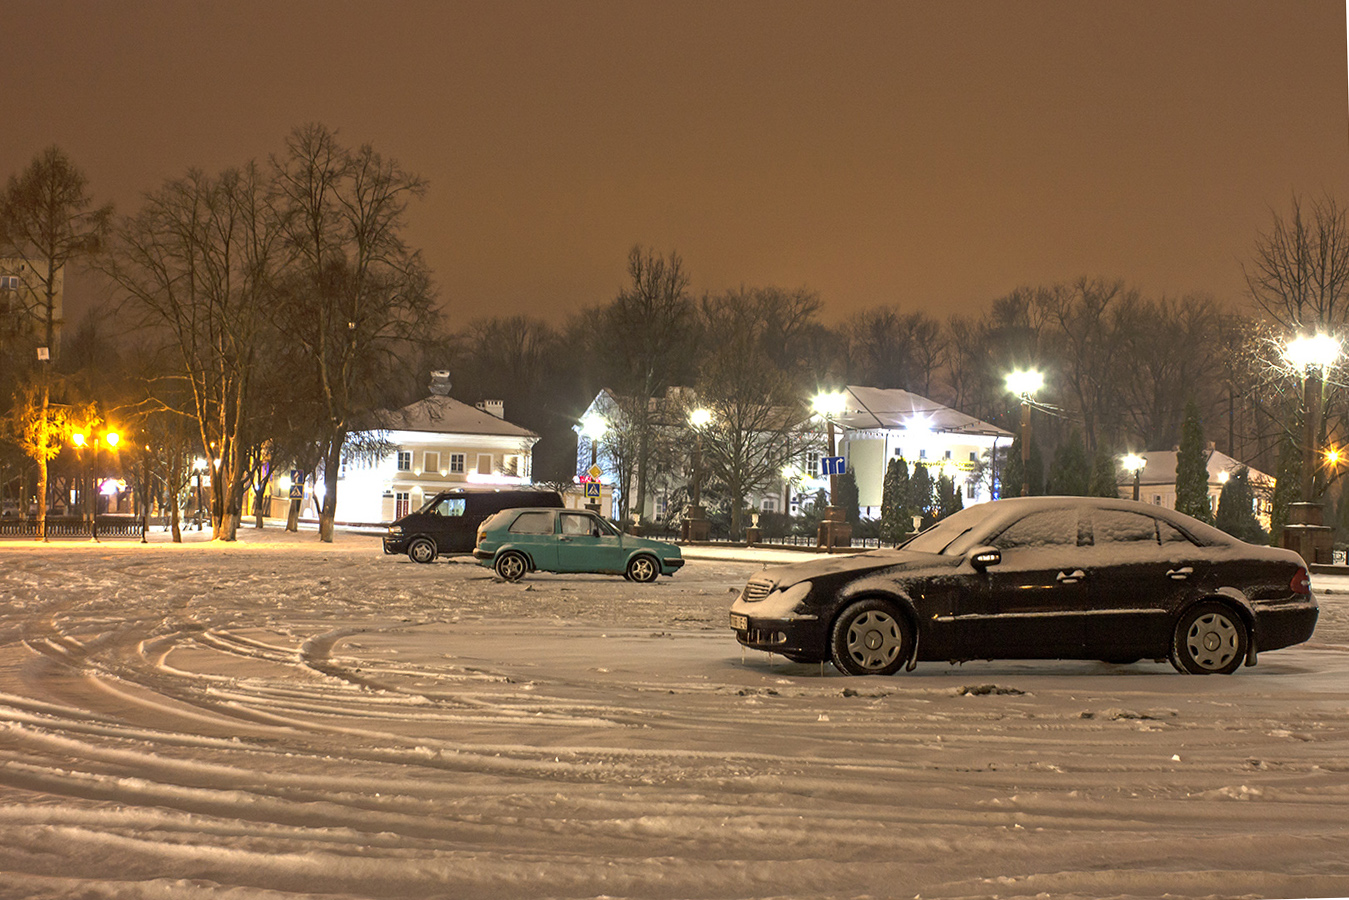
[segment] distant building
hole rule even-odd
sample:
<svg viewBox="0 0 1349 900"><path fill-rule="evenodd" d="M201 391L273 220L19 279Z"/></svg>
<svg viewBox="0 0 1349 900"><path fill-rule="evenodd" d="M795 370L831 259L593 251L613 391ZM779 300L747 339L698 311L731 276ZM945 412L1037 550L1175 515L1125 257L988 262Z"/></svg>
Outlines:
<svg viewBox="0 0 1349 900"><path fill-rule="evenodd" d="M911 471L916 463L925 464L934 479L945 473L962 493L965 506L992 500L993 461L1000 441L1005 448L1014 437L1013 433L906 390L848 386L844 392L847 398L844 413L835 420L844 427L837 437L838 454L845 457L848 469L855 474L862 516L874 518L880 516L885 471L892 459L904 458ZM819 477L818 460L807 460L806 473ZM827 476L821 483L827 486Z"/></svg>
<svg viewBox="0 0 1349 900"><path fill-rule="evenodd" d="M1210 447L1207 453L1208 490L1211 510L1215 512L1223 485L1241 467L1247 468L1252 489L1256 499L1254 512L1263 529L1269 530L1272 499L1276 479ZM1144 502L1175 510L1176 492L1177 450L1149 451L1140 455L1146 460L1138 476L1139 499ZM1121 472L1117 478L1119 497L1132 500L1135 480L1133 473Z"/></svg>
<svg viewBox="0 0 1349 900"><path fill-rule="evenodd" d="M380 411L371 420L376 427L354 435L353 442L383 440L385 449L375 460L345 462L339 475L337 520L347 522L389 522L421 506L433 493L455 486L478 485L515 485L531 483L532 449L540 438L536 433L505 420L502 402L486 400L474 407L449 397L449 373L434 372L430 396L400 409Z"/></svg>

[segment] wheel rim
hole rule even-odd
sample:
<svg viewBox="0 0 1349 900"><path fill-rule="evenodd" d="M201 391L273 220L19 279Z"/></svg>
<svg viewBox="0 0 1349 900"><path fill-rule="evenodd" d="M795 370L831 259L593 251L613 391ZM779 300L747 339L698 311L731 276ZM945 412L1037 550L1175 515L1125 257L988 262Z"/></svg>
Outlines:
<svg viewBox="0 0 1349 900"><path fill-rule="evenodd" d="M630 569L632 578L637 581L642 582L646 582L652 580L655 575L654 567L650 560L645 558L640 558L632 562Z"/></svg>
<svg viewBox="0 0 1349 900"><path fill-rule="evenodd" d="M420 541L413 545L413 557L416 562L427 562L431 559L432 553L432 547L427 541Z"/></svg>
<svg viewBox="0 0 1349 900"><path fill-rule="evenodd" d="M504 578L508 580L516 580L524 574L524 566L523 561L517 554L509 554L500 561L498 565L498 573Z"/></svg>
<svg viewBox="0 0 1349 900"><path fill-rule="evenodd" d="M846 648L849 656L858 665L866 669L881 669L893 662L901 651L903 643L903 636L898 622L888 614L874 610L868 610L851 621L847 629Z"/></svg>
<svg viewBox="0 0 1349 900"><path fill-rule="evenodd" d="M1186 633L1185 645L1190 657L1196 665L1205 670L1216 671L1228 665L1237 654L1240 643L1240 631L1233 621L1221 613L1207 613L1196 618Z"/></svg>

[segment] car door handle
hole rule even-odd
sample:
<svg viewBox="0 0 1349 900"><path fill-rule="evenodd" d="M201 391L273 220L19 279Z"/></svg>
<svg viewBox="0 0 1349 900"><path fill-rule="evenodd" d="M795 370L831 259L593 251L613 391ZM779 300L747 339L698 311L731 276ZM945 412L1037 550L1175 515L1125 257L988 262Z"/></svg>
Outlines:
<svg viewBox="0 0 1349 900"><path fill-rule="evenodd" d="M1166 573L1172 580L1185 580L1189 575L1193 574L1193 567L1186 566L1170 570Z"/></svg>
<svg viewBox="0 0 1349 900"><path fill-rule="evenodd" d="M1063 584L1074 584L1085 578L1086 573L1083 570L1079 569L1070 573L1065 571L1058 572L1057 580Z"/></svg>
<svg viewBox="0 0 1349 900"><path fill-rule="evenodd" d="M560 542L570 542L574 539L568 536L562 536L559 538Z"/></svg>

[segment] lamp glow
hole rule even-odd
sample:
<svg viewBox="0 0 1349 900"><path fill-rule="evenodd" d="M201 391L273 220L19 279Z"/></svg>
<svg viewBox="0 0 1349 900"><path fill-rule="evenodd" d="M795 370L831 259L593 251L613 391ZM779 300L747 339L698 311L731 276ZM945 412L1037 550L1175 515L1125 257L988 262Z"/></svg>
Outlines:
<svg viewBox="0 0 1349 900"><path fill-rule="evenodd" d="M847 394L841 390L836 392L825 392L816 396L812 402L812 409L818 414L827 418L839 416L846 411L847 403Z"/></svg>
<svg viewBox="0 0 1349 900"><path fill-rule="evenodd" d="M1324 369L1334 365L1341 353L1342 347L1339 340L1328 335L1319 333L1313 336L1300 336L1287 344L1284 355L1290 363L1301 371L1306 371L1308 367L1315 366Z"/></svg>
<svg viewBox="0 0 1349 900"><path fill-rule="evenodd" d="M1040 372L1032 370L1025 371L1014 371L1006 376L1006 386L1010 392L1024 398L1032 395L1043 386L1043 377Z"/></svg>

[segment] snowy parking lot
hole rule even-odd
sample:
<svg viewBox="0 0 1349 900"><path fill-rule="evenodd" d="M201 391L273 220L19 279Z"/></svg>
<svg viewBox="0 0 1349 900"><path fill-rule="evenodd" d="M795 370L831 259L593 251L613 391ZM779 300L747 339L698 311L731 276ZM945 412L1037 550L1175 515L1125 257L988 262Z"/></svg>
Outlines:
<svg viewBox="0 0 1349 900"><path fill-rule="evenodd" d="M113 541L0 544L0 897L746 898L751 897L1313 897L1349 895L1349 577L1315 578L1323 613L1312 643L1271 654L1231 677L1181 677L1169 665L1078 662L927 664L894 678L847 678L828 668L742 651L726 624L729 604L749 575L778 560L694 559L677 575L643 587L613 577L536 575L510 585L466 560L420 565L381 553L377 540L339 533L336 543L244 528L237 544Z"/></svg>

